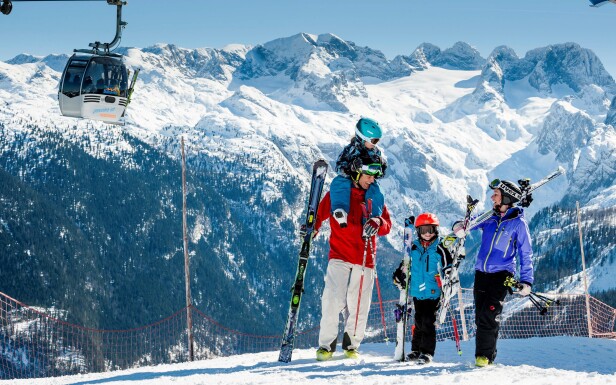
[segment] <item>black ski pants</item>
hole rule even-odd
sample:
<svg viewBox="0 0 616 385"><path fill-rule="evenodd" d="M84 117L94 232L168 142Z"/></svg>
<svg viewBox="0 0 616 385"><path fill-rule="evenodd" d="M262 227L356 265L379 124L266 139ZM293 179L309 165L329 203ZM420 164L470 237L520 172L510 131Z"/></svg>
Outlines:
<svg viewBox="0 0 616 385"><path fill-rule="evenodd" d="M435 325L436 317L436 312L439 306L440 299L432 299L420 300L414 297L413 299L415 311L414 326L412 337L412 351L416 351L434 356L436 344L436 329Z"/></svg>
<svg viewBox="0 0 616 385"><path fill-rule="evenodd" d="M486 273L475 270L474 293L474 297L476 312L476 346L475 357L483 356L488 358L491 363L496 357L497 351L496 347L500 325L500 319L499 315L502 313L504 300L508 292L508 287L504 286L505 279L512 275L509 271L504 271L493 273Z"/></svg>

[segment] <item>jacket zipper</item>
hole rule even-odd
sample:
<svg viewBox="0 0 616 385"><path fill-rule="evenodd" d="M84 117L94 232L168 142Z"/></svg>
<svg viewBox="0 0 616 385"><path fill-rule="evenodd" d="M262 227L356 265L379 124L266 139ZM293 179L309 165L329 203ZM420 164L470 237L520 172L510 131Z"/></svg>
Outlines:
<svg viewBox="0 0 616 385"><path fill-rule="evenodd" d="M488 253L484 262L484 272L486 272L487 264L488 259L493 249L495 238L499 231L501 232L498 237L496 241L497 244L504 231L504 228L501 229L500 226L507 221L511 219L507 219L501 222L500 218L498 222L497 228L493 236L492 242ZM511 238L510 240L506 250L505 251L504 257L506 257L506 253L511 242Z"/></svg>
<svg viewBox="0 0 616 385"><path fill-rule="evenodd" d="M484 264L483 269L484 267L484 272L486 272L487 261L488 261L490 255L493 248L495 238L498 233L500 226L500 218L498 221L497 228L493 236L491 243L490 249L486 256L485 261L484 259Z"/></svg>
<svg viewBox="0 0 616 385"><path fill-rule="evenodd" d="M511 237L508 243L506 250L505 248L504 256L506 257L507 255L508 249L511 244L511 240L512 242Z"/></svg>

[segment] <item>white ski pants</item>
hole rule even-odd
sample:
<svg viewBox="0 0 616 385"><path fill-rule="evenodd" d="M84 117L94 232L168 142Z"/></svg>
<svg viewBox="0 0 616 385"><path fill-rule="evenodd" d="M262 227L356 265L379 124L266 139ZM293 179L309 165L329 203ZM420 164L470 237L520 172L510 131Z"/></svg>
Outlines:
<svg viewBox="0 0 616 385"><path fill-rule="evenodd" d="M337 340L339 328L339 314L343 313L344 323L344 331L350 339L350 345L345 346L348 341L343 341L343 349L357 349L363 340L371 303L374 277L373 268L364 268L362 291L357 322L357 328L355 322L357 313L359 289L362 273L362 266L353 264L337 259L330 259L325 277L325 285L322 297L322 315L320 324L319 347L332 351L332 343Z"/></svg>

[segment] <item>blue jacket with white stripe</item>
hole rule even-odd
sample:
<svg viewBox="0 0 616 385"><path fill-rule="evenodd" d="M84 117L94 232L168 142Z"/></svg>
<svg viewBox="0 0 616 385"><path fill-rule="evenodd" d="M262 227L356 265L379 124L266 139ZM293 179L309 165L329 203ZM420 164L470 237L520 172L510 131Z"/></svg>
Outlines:
<svg viewBox="0 0 616 385"><path fill-rule="evenodd" d="M411 271L410 279L411 277L410 287L412 297L422 300L431 299L438 299L441 294L441 290L436 282L435 275L440 274L441 270L451 264L451 253L441 244L441 238L437 236L437 239L425 248L422 244L420 240L416 239L413 242L410 253Z"/></svg>
<svg viewBox="0 0 616 385"><path fill-rule="evenodd" d="M471 229L482 229L482 241L474 270L490 273L502 271L508 271L515 275L516 267L516 259L519 260L520 268L519 281L527 283L532 285L534 280L532 259L533 253L529 229L524 217L523 210L517 206L508 210L503 217L496 214L484 222Z"/></svg>

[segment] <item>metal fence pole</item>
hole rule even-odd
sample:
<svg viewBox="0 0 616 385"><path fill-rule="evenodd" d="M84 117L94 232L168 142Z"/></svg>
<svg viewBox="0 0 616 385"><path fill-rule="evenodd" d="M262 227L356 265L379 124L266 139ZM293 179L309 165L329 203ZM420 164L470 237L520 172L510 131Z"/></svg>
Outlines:
<svg viewBox="0 0 616 385"><path fill-rule="evenodd" d="M184 138L182 135L181 142L182 164L182 186L183 208L183 244L184 250L185 272L186 302L188 338L189 360L194 362L194 345L192 325L192 305L191 296L190 277L189 258L188 249L187 226L186 197L186 167L184 145Z"/></svg>
<svg viewBox="0 0 616 385"><path fill-rule="evenodd" d="M584 287L585 299L586 305L587 323L589 338L592 338L593 334L591 318L590 305L588 288L587 281L587 276L585 266L585 256L584 252L582 232L581 221L581 214L579 205L579 201L576 201L577 218L578 224L580 244L581 252L582 264Z"/></svg>

